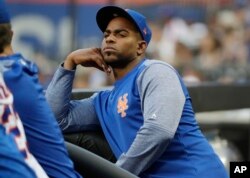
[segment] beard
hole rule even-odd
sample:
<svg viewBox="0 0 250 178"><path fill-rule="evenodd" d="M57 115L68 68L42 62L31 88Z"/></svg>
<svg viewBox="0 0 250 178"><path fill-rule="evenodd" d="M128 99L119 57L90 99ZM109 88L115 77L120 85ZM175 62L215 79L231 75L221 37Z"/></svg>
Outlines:
<svg viewBox="0 0 250 178"><path fill-rule="evenodd" d="M121 69L126 67L131 61L129 60L119 60L121 59L117 60L111 61L109 61L105 63L113 68L116 68Z"/></svg>
<svg viewBox="0 0 250 178"><path fill-rule="evenodd" d="M124 68L131 62L136 58L134 57L128 56L124 57L126 56L117 55L107 54L106 55L104 59L107 65L111 66L112 68L116 68L120 69Z"/></svg>

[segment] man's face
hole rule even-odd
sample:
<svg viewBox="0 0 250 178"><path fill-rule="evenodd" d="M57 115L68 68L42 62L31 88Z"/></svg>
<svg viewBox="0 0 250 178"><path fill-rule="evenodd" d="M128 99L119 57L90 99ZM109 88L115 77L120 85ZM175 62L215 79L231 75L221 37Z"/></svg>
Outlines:
<svg viewBox="0 0 250 178"><path fill-rule="evenodd" d="M104 33L104 37L102 43L102 54L104 57L105 62L113 67L122 67L138 57L137 51L138 51L139 46L139 42L142 40L140 34L137 30L133 23L126 19L126 18L121 17L117 17L113 19L112 19L108 25L105 32Z"/></svg>

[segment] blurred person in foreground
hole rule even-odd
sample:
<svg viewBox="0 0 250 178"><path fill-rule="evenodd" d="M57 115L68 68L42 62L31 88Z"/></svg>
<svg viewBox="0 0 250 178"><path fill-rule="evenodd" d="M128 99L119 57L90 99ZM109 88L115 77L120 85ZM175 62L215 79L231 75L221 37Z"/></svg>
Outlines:
<svg viewBox="0 0 250 178"><path fill-rule="evenodd" d="M55 114L59 124L64 133L79 132L86 130L96 130L101 127L117 159L116 165L144 178L164 178L169 177L182 178L186 177L191 178L228 178L227 173L222 163L202 133L196 121L194 112L192 108L191 100L186 87L175 69L168 64L157 60L150 60L145 57L145 52L151 38L151 31L143 15L133 10L120 8L115 6L106 6L99 10L96 17L98 26L104 34L101 48L89 48L76 50L69 54L62 65L57 70L46 92L46 96ZM88 98L80 100L70 100L74 76L78 65L86 67L95 67L105 72L109 75L114 75L115 81L113 88L109 90L99 92Z"/></svg>
<svg viewBox="0 0 250 178"><path fill-rule="evenodd" d="M37 161L29 151L26 144L26 139L25 134L22 123L17 114L14 110L13 103L13 96L7 88L3 79L2 73L0 73L0 115L1 113L0 122L0 177L18 178L19 177L33 178L38 177L48 177Z"/></svg>
<svg viewBox="0 0 250 178"><path fill-rule="evenodd" d="M4 1L0 0L0 87L0 141L0 177L17 178L23 177L27 178L34 177L44 178L48 177L61 178L77 178L81 177L74 169L73 164L69 157L68 153L64 144L64 140L60 129L46 100L41 86L38 81L37 66L33 63L27 60L20 54L13 52L11 42L13 34L11 27L9 15Z"/></svg>

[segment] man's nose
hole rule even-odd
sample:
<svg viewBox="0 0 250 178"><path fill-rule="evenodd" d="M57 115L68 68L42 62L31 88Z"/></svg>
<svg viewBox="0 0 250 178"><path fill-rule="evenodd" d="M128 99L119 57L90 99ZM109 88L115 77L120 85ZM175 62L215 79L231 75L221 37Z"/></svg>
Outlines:
<svg viewBox="0 0 250 178"><path fill-rule="evenodd" d="M110 35L106 37L106 43L114 42L115 40L115 36L111 34Z"/></svg>

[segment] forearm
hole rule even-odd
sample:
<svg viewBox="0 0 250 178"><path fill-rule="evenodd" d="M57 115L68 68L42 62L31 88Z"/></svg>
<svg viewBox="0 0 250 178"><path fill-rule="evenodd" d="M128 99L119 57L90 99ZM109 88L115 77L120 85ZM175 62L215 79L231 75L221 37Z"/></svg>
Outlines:
<svg viewBox="0 0 250 178"><path fill-rule="evenodd" d="M64 62L64 63L63 67L67 70L75 70L77 65L74 60L74 56L73 58L74 54L73 56L74 52L70 53L72 54L69 54Z"/></svg>
<svg viewBox="0 0 250 178"><path fill-rule="evenodd" d="M65 70L64 68L60 67L56 72L46 92L46 97L54 113L58 123L60 127L64 133L69 132L76 132L86 130L94 130L100 127L100 125L95 112L92 101L93 101L93 97L81 100L71 100L72 85L75 71L71 70Z"/></svg>
<svg viewBox="0 0 250 178"><path fill-rule="evenodd" d="M46 91L46 98L54 113L59 122L60 122L61 119L67 115L69 107L72 89L73 81L75 73L75 71L73 70L66 70L62 67L60 66L55 73Z"/></svg>
<svg viewBox="0 0 250 178"><path fill-rule="evenodd" d="M149 123L145 123L144 125L139 131L133 143L127 153L122 154L116 163L116 165L136 175L138 175L144 171L154 163L162 154L165 150L173 136L173 134L168 133L165 129L159 126L154 125L154 126Z"/></svg>

